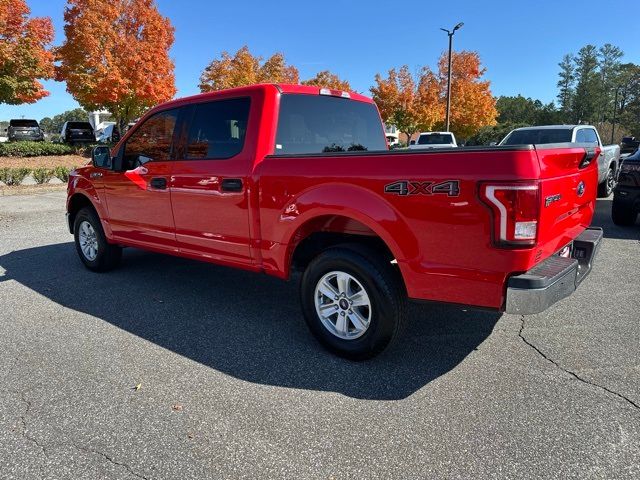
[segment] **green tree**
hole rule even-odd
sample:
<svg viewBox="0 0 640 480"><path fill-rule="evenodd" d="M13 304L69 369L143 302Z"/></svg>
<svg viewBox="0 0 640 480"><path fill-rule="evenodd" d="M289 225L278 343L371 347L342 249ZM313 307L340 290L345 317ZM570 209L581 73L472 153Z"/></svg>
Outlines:
<svg viewBox="0 0 640 480"><path fill-rule="evenodd" d="M89 117L88 113L83 108L75 108L77 109L70 110L54 116L53 118L47 117L43 118L39 123L41 128L48 133L60 133L61 129L65 122L70 121L88 121Z"/></svg>
<svg viewBox="0 0 640 480"><path fill-rule="evenodd" d="M568 54L563 57L562 61L558 64L560 68L559 78L557 85L559 92L557 96L563 120L568 121L572 115L573 101L575 93L575 72L574 57L572 54Z"/></svg>
<svg viewBox="0 0 640 480"><path fill-rule="evenodd" d="M586 45L580 49L574 61L575 66L577 83L573 106L573 119L576 123L580 122L595 123L602 96L601 79L598 69L599 64L598 51L594 45Z"/></svg>
<svg viewBox="0 0 640 480"><path fill-rule="evenodd" d="M545 125L562 123L562 113L558 110L553 102L544 105L540 100L535 100L518 95L519 96L502 96L497 99L496 106L499 114L498 119L498 124L509 124L522 123L528 125Z"/></svg>
<svg viewBox="0 0 640 480"><path fill-rule="evenodd" d="M607 43L599 49L599 62L600 88L601 94L597 121L603 121L609 117L613 110L615 97L616 81L619 76L621 63L620 60L623 55L622 49Z"/></svg>
<svg viewBox="0 0 640 480"><path fill-rule="evenodd" d="M471 146L489 145L492 143L498 143L512 130L516 128L526 127L532 125L525 123L500 123L493 126L487 126L483 127L475 134L467 140L466 145Z"/></svg>

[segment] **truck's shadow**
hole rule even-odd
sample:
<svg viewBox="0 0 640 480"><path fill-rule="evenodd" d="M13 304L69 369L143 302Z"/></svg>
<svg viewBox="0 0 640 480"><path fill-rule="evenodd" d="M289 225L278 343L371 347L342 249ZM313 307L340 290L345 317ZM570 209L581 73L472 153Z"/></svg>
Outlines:
<svg viewBox="0 0 640 480"><path fill-rule="evenodd" d="M374 360L358 363L342 360L324 351L308 333L301 317L296 282L286 283L266 276L175 258L126 249L122 268L107 274L94 274L84 269L78 260L72 242L16 251L0 257L0 267L6 270L0 281L14 280L65 307L92 315L174 352L240 379L256 383L303 389L334 391L356 398L393 400L405 398L460 363L488 337L500 315L488 312L466 311L459 308L431 305L412 305L405 333L395 346Z"/></svg>

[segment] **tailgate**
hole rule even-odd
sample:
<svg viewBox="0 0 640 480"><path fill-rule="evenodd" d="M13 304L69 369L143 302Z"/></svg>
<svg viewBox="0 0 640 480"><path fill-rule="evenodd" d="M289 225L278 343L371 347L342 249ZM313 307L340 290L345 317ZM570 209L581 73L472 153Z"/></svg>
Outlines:
<svg viewBox="0 0 640 480"><path fill-rule="evenodd" d="M540 184L541 206L538 233L538 245L541 250L541 259L552 255L569 243L591 224L595 209L598 177L597 157L600 153L600 149L577 147L561 148L555 147L537 146L536 150L540 166Z"/></svg>

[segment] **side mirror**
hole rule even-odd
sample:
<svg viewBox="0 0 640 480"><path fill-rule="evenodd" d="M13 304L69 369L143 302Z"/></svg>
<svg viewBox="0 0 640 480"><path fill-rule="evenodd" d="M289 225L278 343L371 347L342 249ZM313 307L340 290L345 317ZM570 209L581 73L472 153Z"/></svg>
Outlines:
<svg viewBox="0 0 640 480"><path fill-rule="evenodd" d="M489 146L497 146L497 142L493 141L495 142L491 142L490 141Z"/></svg>
<svg viewBox="0 0 640 480"><path fill-rule="evenodd" d="M416 141L415 140L411 140L410 143L410 145L415 145L416 143Z"/></svg>
<svg viewBox="0 0 640 480"><path fill-rule="evenodd" d="M103 146L98 146L93 149L92 154L92 162L95 167L108 169L112 169L111 153L109 147Z"/></svg>

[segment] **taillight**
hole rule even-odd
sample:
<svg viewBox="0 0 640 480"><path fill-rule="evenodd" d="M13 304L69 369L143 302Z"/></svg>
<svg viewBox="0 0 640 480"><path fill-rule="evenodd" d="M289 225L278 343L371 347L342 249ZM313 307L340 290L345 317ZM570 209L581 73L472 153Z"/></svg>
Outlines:
<svg viewBox="0 0 640 480"><path fill-rule="evenodd" d="M539 186L537 182L529 182L525 183L492 183L482 184L480 190L481 199L489 206L493 214L494 242L499 246L525 247L535 245L537 238L537 230L540 211Z"/></svg>

